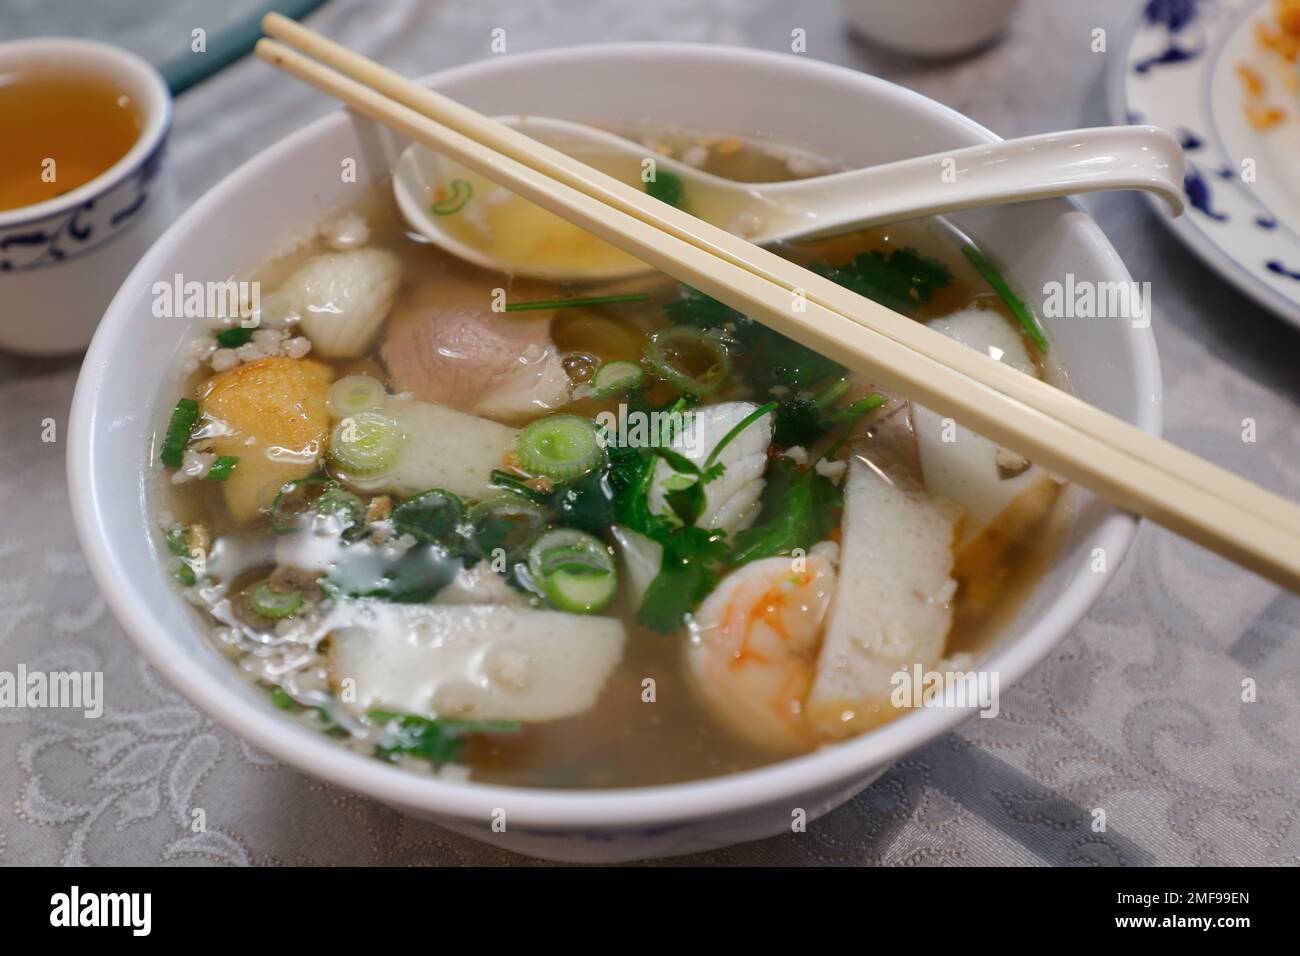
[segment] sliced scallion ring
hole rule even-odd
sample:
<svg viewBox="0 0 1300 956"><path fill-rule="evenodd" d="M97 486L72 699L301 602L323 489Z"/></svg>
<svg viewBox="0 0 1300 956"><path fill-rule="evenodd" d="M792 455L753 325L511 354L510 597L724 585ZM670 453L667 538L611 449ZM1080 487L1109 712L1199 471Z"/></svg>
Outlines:
<svg viewBox="0 0 1300 956"><path fill-rule="evenodd" d="M371 411L362 411L346 417L337 423L331 435L330 458L346 475L358 478L374 477L390 471L397 463L406 439L399 424L387 416Z"/></svg>
<svg viewBox="0 0 1300 956"><path fill-rule="evenodd" d="M590 419L570 414L560 414L534 421L524 428L519 435L516 446L516 456L522 469L529 474L562 481L580 476L596 468L603 459L604 451L596 424Z"/></svg>
<svg viewBox="0 0 1300 956"><path fill-rule="evenodd" d="M591 613L606 607L613 598L617 587L617 576L613 559L608 549L600 540L585 532L567 528L557 528L545 532L529 547L528 562L529 574L551 604L558 609L578 613Z"/></svg>
<svg viewBox="0 0 1300 956"><path fill-rule="evenodd" d="M450 492L439 489L433 489L420 493L402 502L393 510L391 518L394 530L401 534L408 534L423 544L441 543L446 544L450 542L464 518L464 508L459 498Z"/></svg>
<svg viewBox="0 0 1300 956"><path fill-rule="evenodd" d="M606 398L639 386L645 378L644 370L634 362L619 360L605 363L597 370L592 381L597 397Z"/></svg>
<svg viewBox="0 0 1300 956"><path fill-rule="evenodd" d="M248 596L250 607L260 616L274 620L285 618L297 612L305 603L301 594L297 591L280 592L272 590L267 583L258 585L249 591Z"/></svg>
<svg viewBox="0 0 1300 956"><path fill-rule="evenodd" d="M317 475L291 481L282 486L271 506L269 516L272 530L278 533L293 531L298 527L300 517L313 509L314 502L328 490L337 486L327 478Z"/></svg>
<svg viewBox="0 0 1300 956"><path fill-rule="evenodd" d="M337 485L332 484L312 502L309 510L315 514L336 519L344 532L365 526L366 507L359 496Z"/></svg>
<svg viewBox="0 0 1300 956"><path fill-rule="evenodd" d="M726 379L731 369L731 359L725 341L716 333L689 326L676 325L653 334L644 354L644 363L653 374L684 393L700 396L714 392Z"/></svg>
<svg viewBox="0 0 1300 956"><path fill-rule="evenodd" d="M506 493L480 502L470 509L468 517L474 544L481 557L490 561L500 553L510 561L521 557L526 547L546 525L548 518L546 510L536 503L517 494Z"/></svg>
<svg viewBox="0 0 1300 956"><path fill-rule="evenodd" d="M381 406L386 398L384 386L376 379L367 375L349 375L338 380L331 386L327 398L327 408L335 418L341 419L359 412L372 410Z"/></svg>

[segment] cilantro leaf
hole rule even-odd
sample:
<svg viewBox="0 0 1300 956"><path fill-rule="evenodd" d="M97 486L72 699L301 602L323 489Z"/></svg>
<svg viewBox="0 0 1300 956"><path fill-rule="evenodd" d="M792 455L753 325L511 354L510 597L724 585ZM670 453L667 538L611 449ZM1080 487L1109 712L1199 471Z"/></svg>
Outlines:
<svg viewBox="0 0 1300 956"><path fill-rule="evenodd" d="M930 301L936 291L950 284L953 278L950 269L940 260L920 254L915 248L909 246L886 253L878 250L860 253L848 262L836 267L818 263L812 266L813 271L850 290L906 315L910 315L920 306Z"/></svg>
<svg viewBox="0 0 1300 956"><path fill-rule="evenodd" d="M758 391L766 391L775 384L796 389L805 388L827 377L844 373L840 364L755 321L736 310L688 286L683 286L681 298L664 306L665 312L673 323L688 325L705 330L725 329L743 350L742 376Z"/></svg>
<svg viewBox="0 0 1300 956"><path fill-rule="evenodd" d="M674 531L664 543L664 552L659 574L653 579L636 614L637 623L648 629L664 633L674 633L683 626L688 616L716 585L728 551L723 531L692 526L684 526Z"/></svg>
<svg viewBox="0 0 1300 956"><path fill-rule="evenodd" d="M762 558L790 553L797 548L806 549L826 537L838 524L843 503L842 494L837 486L812 468L801 471L791 458L782 457L773 461L768 473L768 482L763 492L761 509L756 525L737 533L731 563L738 565Z"/></svg>

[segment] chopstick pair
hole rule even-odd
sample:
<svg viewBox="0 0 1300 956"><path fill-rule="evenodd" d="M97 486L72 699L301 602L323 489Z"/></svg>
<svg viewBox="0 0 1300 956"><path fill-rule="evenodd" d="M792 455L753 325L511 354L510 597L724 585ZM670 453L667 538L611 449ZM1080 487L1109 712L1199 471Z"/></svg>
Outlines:
<svg viewBox="0 0 1300 956"><path fill-rule="evenodd" d="M1270 492L896 313L688 214L653 200L640 191L413 82L285 18L272 14L262 21L265 31L298 49L265 39L257 45L257 55L382 123L437 151L660 269L818 351L836 357L888 389L899 391L1126 509L1141 514L1293 590L1300 591L1300 508Z"/></svg>

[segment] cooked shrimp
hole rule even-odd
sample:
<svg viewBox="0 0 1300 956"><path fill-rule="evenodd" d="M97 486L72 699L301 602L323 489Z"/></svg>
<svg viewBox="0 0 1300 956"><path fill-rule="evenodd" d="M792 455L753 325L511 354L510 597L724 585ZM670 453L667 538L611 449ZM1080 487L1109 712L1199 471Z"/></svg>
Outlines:
<svg viewBox="0 0 1300 956"><path fill-rule="evenodd" d="M715 714L752 743L778 751L804 750L814 739L803 718L803 702L814 677L823 619L833 594L836 573L826 556L816 552L801 558L775 557L754 562L730 574L704 602L693 619L687 653L688 670L699 695Z"/></svg>

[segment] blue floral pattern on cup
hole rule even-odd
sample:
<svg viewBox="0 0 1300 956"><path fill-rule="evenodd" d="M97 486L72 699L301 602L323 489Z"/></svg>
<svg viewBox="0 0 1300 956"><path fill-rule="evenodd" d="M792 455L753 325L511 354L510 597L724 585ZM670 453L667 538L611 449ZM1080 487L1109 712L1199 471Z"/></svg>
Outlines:
<svg viewBox="0 0 1300 956"><path fill-rule="evenodd" d="M165 131L157 147L135 169L111 189L72 208L0 229L0 272L18 272L51 266L83 254L109 241L132 224L145 205L163 162L167 139Z"/></svg>

